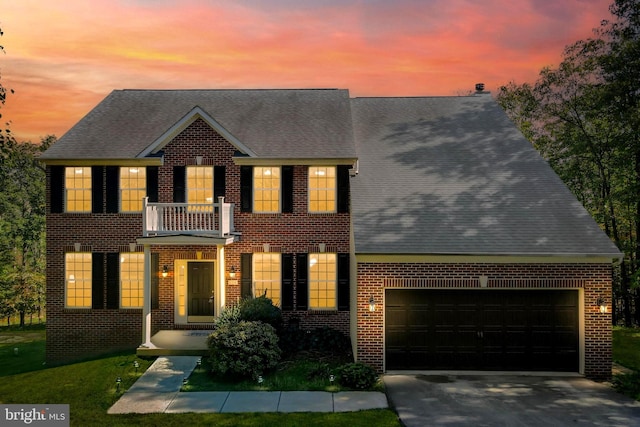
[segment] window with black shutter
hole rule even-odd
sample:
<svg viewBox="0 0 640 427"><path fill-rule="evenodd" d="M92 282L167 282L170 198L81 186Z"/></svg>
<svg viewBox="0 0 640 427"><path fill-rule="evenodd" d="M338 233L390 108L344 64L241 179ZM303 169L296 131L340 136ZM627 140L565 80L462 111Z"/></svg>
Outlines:
<svg viewBox="0 0 640 427"><path fill-rule="evenodd" d="M253 166L241 166L240 173L241 199L241 212L252 212L253 206Z"/></svg>
<svg viewBox="0 0 640 427"><path fill-rule="evenodd" d="M350 269L349 254L343 253L339 253L337 257L337 306L339 311L348 311L350 304Z"/></svg>
<svg viewBox="0 0 640 427"><path fill-rule="evenodd" d="M64 210L64 196L65 166L49 166L50 176L50 213L62 213Z"/></svg>
<svg viewBox="0 0 640 427"><path fill-rule="evenodd" d="M103 213L103 203L104 199L103 196L104 192L103 177L103 166L91 166L91 191L92 213Z"/></svg>
<svg viewBox="0 0 640 427"><path fill-rule="evenodd" d="M92 265L92 276L91 280L92 290L92 303L91 305L92 309L104 309L104 253L92 253L91 257Z"/></svg>
<svg viewBox="0 0 640 427"><path fill-rule="evenodd" d="M241 253L241 261L241 298L252 298L252 253Z"/></svg>
<svg viewBox="0 0 640 427"><path fill-rule="evenodd" d="M107 309L118 309L120 306L119 296L120 298L120 258L119 253L107 253L107 299L106 303Z"/></svg>
<svg viewBox="0 0 640 427"><path fill-rule="evenodd" d="M296 308L299 310L308 310L308 253L296 254Z"/></svg>
<svg viewBox="0 0 640 427"><path fill-rule="evenodd" d="M294 304L294 282L293 254L281 254L281 274L282 278L281 291L281 309L284 311L289 311L293 310Z"/></svg>
<svg viewBox="0 0 640 427"><path fill-rule="evenodd" d="M186 177L186 170L185 166L174 166L173 171L173 203L186 203L186 187L185 183Z"/></svg>
<svg viewBox="0 0 640 427"><path fill-rule="evenodd" d="M119 205L119 166L106 166L106 209L107 213L118 213Z"/></svg>

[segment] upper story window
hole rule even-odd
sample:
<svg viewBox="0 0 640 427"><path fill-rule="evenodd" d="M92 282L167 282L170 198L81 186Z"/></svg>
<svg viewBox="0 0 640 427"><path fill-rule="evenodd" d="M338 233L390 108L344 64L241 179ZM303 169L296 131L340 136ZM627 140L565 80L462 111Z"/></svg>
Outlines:
<svg viewBox="0 0 640 427"><path fill-rule="evenodd" d="M325 166L317 167L309 167L308 188L308 206L309 212L315 213L336 212L336 167L329 167Z"/></svg>
<svg viewBox="0 0 640 427"><path fill-rule="evenodd" d="M271 213L280 212L280 200L281 172L280 167L254 167L253 172L253 196L254 194L253 206L254 212Z"/></svg>
<svg viewBox="0 0 640 427"><path fill-rule="evenodd" d="M333 253L310 253L308 258L309 262L308 281L309 279L309 309L334 310L337 308L337 254Z"/></svg>
<svg viewBox="0 0 640 427"><path fill-rule="evenodd" d="M143 305L144 267L144 254L140 252L126 252L120 254L120 308L141 308Z"/></svg>
<svg viewBox="0 0 640 427"><path fill-rule="evenodd" d="M92 180L91 171L91 167L65 167L65 179L64 183L65 195L65 207L67 212L91 212L92 208L91 187Z"/></svg>
<svg viewBox="0 0 640 427"><path fill-rule="evenodd" d="M91 308L92 304L92 253L71 252L65 254L65 306L68 308Z"/></svg>
<svg viewBox="0 0 640 427"><path fill-rule="evenodd" d="M186 168L187 192L187 203L192 204L210 204L214 202L214 166L189 166Z"/></svg>
<svg viewBox="0 0 640 427"><path fill-rule="evenodd" d="M255 298L263 295L272 300L274 305L279 305L281 298L281 253L254 253L252 258L253 264L253 270L252 274L253 280L253 292Z"/></svg>
<svg viewBox="0 0 640 427"><path fill-rule="evenodd" d="M120 200L121 212L138 212L142 210L142 199L147 195L146 188L147 176L145 167L120 167Z"/></svg>

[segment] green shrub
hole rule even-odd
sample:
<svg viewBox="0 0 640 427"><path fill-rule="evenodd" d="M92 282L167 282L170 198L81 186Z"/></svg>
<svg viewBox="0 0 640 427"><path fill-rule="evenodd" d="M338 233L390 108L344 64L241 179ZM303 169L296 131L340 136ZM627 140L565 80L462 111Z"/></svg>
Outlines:
<svg viewBox="0 0 640 427"><path fill-rule="evenodd" d="M350 338L341 332L329 327L324 327L306 331L294 328L284 329L280 335L280 346L283 354L292 355L301 351L313 351L332 356L351 356L351 345Z"/></svg>
<svg viewBox="0 0 640 427"><path fill-rule="evenodd" d="M240 321L236 323L228 322L217 326L208 338L212 371L216 375L247 378L254 378L274 368L280 360L280 350L278 346L278 339L275 329L270 325L260 322Z"/></svg>
<svg viewBox="0 0 640 427"><path fill-rule="evenodd" d="M239 305L239 315L241 320L250 321L259 321L271 325L278 331L282 330L283 319L281 309L273 305L272 300L263 295L255 298L248 298L241 301Z"/></svg>
<svg viewBox="0 0 640 427"><path fill-rule="evenodd" d="M233 323L237 323L241 320L240 315L240 309L238 305L233 306L225 307L222 311L219 316L215 318L215 327L218 327L222 325L227 325Z"/></svg>
<svg viewBox="0 0 640 427"><path fill-rule="evenodd" d="M310 380L327 379L332 373L331 366L327 363L319 363L311 367L307 375L307 379Z"/></svg>
<svg viewBox="0 0 640 427"><path fill-rule="evenodd" d="M326 326L311 331L309 338L310 340L310 349L319 351L323 353L332 354L340 354L349 353L351 349L350 339L343 333L335 329Z"/></svg>
<svg viewBox="0 0 640 427"><path fill-rule="evenodd" d="M614 375L612 379L612 384L615 389L619 392L636 400L640 400L640 373L635 372L630 374L622 374Z"/></svg>
<svg viewBox="0 0 640 427"><path fill-rule="evenodd" d="M341 366L339 370L339 380L340 384L346 387L362 390L371 388L377 382L378 378L375 370L371 367L362 363L357 362L355 363L351 363Z"/></svg>

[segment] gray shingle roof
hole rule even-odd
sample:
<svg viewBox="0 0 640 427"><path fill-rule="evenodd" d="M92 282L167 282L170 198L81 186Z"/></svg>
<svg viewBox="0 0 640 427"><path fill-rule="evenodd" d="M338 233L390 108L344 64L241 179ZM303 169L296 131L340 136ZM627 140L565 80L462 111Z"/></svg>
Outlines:
<svg viewBox="0 0 640 427"><path fill-rule="evenodd" d="M568 254L619 255L617 249L553 171L515 127L489 94L465 97L407 98L357 98L352 100L356 146L360 165L359 174L351 180L356 253L421 254L520 254L543 255Z"/></svg>
<svg viewBox="0 0 640 427"><path fill-rule="evenodd" d="M302 89L296 90L115 90L83 118L40 158L44 159L125 159L134 158L195 108L199 107L239 141L261 158L355 158L350 113L350 103L348 90L327 89L317 90Z"/></svg>

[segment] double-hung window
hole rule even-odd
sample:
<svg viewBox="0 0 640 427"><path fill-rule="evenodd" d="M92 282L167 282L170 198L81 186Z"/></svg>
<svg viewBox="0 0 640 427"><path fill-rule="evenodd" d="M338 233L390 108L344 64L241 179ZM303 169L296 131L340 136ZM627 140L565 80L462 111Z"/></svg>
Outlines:
<svg viewBox="0 0 640 427"><path fill-rule="evenodd" d="M91 167L65 167L65 180L64 184L65 194L65 202L66 212L91 212L92 208L91 188L92 178L91 171Z"/></svg>
<svg viewBox="0 0 640 427"><path fill-rule="evenodd" d="M144 254L141 252L125 252L120 254L120 308L141 308L143 305L144 273Z"/></svg>
<svg viewBox="0 0 640 427"><path fill-rule="evenodd" d="M140 212L142 209L142 200L146 195L146 167L120 167L120 194L121 212Z"/></svg>
<svg viewBox="0 0 640 427"><path fill-rule="evenodd" d="M273 305L280 305L281 297L281 253L254 253L252 258L253 264L253 270L252 274L253 280L253 291L254 297L265 296L273 301Z"/></svg>
<svg viewBox="0 0 640 427"><path fill-rule="evenodd" d="M337 308L337 254L333 253L310 253L308 258L309 298L309 308L321 310L333 310Z"/></svg>
<svg viewBox="0 0 640 427"><path fill-rule="evenodd" d="M265 213L276 213L280 211L281 168L277 167L253 167L254 198L253 205L254 212Z"/></svg>
<svg viewBox="0 0 640 427"><path fill-rule="evenodd" d="M308 188L308 208L310 213L331 213L336 212L336 167L322 166L309 167Z"/></svg>
<svg viewBox="0 0 640 427"><path fill-rule="evenodd" d="M91 308L92 304L92 254L83 252L70 252L65 254L65 307L70 308Z"/></svg>
<svg viewBox="0 0 640 427"><path fill-rule="evenodd" d="M212 204L214 201L214 166L189 166L186 168L187 194L187 203L192 204Z"/></svg>

